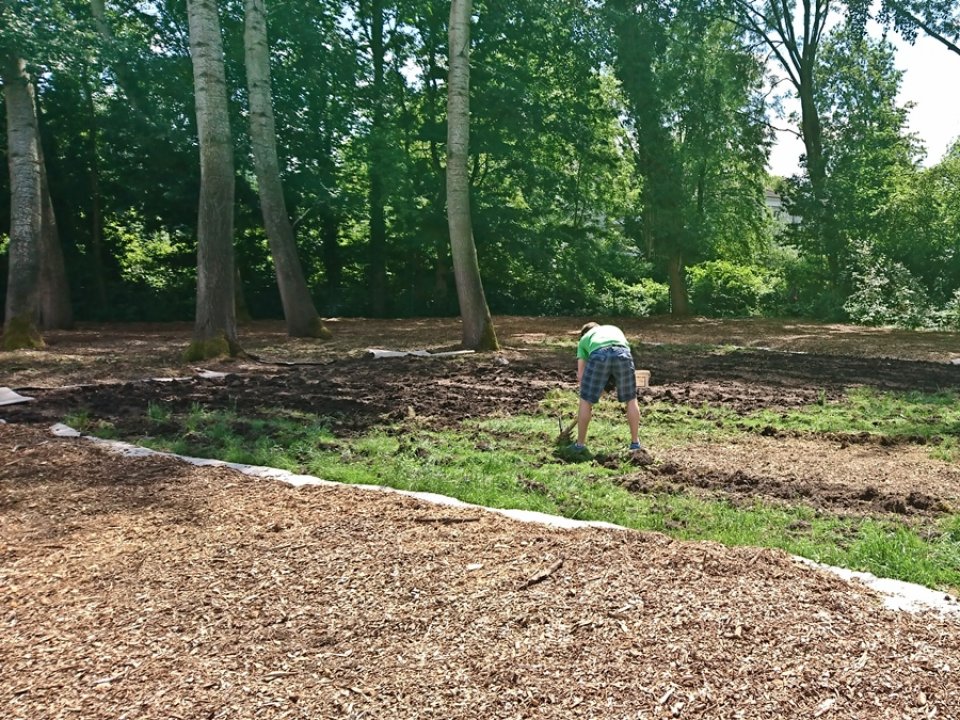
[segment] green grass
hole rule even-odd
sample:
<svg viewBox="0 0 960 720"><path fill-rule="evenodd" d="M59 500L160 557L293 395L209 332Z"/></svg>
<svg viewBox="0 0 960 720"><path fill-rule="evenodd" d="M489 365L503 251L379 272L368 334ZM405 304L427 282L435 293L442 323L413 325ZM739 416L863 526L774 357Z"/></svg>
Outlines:
<svg viewBox="0 0 960 720"><path fill-rule="evenodd" d="M859 389L851 392L840 402L823 402L810 407L778 413L767 410L755 413L745 420L746 427L752 429L768 425L774 428L804 432L849 433L867 433L896 440L907 438L922 439L934 446L933 456L948 460L956 460L957 444L956 439L960 431L960 402L956 392L944 392L931 394L915 393L883 393L873 390Z"/></svg>
<svg viewBox="0 0 960 720"><path fill-rule="evenodd" d="M624 477L643 472L629 464L624 448L626 431L621 406L605 400L596 406L590 437L590 453L608 458L604 464L565 458L555 444L560 418L565 426L574 416L577 400L571 392L554 392L547 397L539 415L502 417L467 423L460 429L439 431L422 427L415 418L396 426L378 428L359 438L335 438L328 418L278 410L274 417L253 419L196 406L180 417L149 407L146 417L158 427L158 436L138 439L144 445L184 454L280 468L346 483L377 484L401 489L439 493L482 505L540 511L585 520L601 520L641 530L655 530L685 540L713 540L723 544L774 547L821 562L956 592L960 589L960 515L949 516L922 529L886 520L832 516L808 507L783 507L757 503L745 506L683 494L631 492L620 486ZM885 394L859 390L843 400L780 413L763 411L744 417L722 408L656 404L642 407L643 440L657 449L719 439L768 427L795 432L873 433L880 436L926 438L942 456L952 460L960 417L956 394ZM80 412L64 422L98 435L115 436L115 429ZM181 429L173 437L159 433L173 423Z"/></svg>

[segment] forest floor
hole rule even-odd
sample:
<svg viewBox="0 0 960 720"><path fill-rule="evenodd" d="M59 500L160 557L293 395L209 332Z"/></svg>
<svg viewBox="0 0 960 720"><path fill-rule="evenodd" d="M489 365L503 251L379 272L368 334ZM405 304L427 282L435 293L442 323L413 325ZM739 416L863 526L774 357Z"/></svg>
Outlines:
<svg viewBox="0 0 960 720"><path fill-rule="evenodd" d="M191 326L92 326L47 335L47 350L0 355L0 383L36 400L0 408L0 526L0 707L8 718L661 718L960 718L960 616L893 612L866 588L802 564L780 551L676 541L659 534L597 528L559 530L470 509L435 506L409 497L342 486L295 488L221 467L194 467L168 457L129 458L84 440L53 437L48 426L80 411L109 421L124 438L139 435L149 406L226 408L250 417L276 406L336 416L344 436L415 416L432 427L455 427L469 419L534 412L549 391L577 386L572 348L580 321L539 318L496 318L502 353L372 360L367 348L451 350L460 338L457 320L333 320L331 343L287 340L279 323L257 323L242 330L241 343L254 357L193 367L178 360L190 340ZM785 411L839 397L851 387L930 392L960 387L960 337L796 322L617 320L634 342L637 365L653 372L640 401L722 406L744 414L763 407ZM922 437L879 443L870 434L788 433L750 433L735 441L650 451L656 462L631 474L632 489L799 504L838 513L905 517L920 525L960 508L960 465L932 459ZM228 374L201 378L200 369Z"/></svg>

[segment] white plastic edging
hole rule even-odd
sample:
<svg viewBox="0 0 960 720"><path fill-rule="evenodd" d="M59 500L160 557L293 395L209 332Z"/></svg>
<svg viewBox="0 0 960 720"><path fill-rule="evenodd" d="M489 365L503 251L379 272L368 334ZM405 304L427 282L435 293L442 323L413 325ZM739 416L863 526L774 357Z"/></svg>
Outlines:
<svg viewBox="0 0 960 720"><path fill-rule="evenodd" d="M919 585L818 563L799 556L792 556L795 561L807 566L832 573L847 581L861 584L878 593L883 599L884 607L892 611L923 612L934 611L944 615L960 615L960 602L944 593ZM59 423L51 427L51 432L58 437L81 438L106 447L124 456L141 457L156 455L175 458L196 466L225 466L251 476L275 479L295 487L311 485L345 487L342 483L326 480L313 476L296 474L281 469L186 456L153 450L128 443L84 435L69 426ZM395 493L443 506L475 509L499 514L518 521L536 523L563 529L594 528L630 530L626 527L601 521L583 521L532 511L493 508L471 504L440 494L401 490L384 486L357 484L348 487L366 490Z"/></svg>

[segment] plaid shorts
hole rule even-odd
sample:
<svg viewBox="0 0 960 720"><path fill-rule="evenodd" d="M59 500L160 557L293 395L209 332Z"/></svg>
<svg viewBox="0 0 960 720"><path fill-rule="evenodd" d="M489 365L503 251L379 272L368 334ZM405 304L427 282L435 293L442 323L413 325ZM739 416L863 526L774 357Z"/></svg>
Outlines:
<svg viewBox="0 0 960 720"><path fill-rule="evenodd" d="M597 403L608 380L612 377L616 385L619 402L625 403L637 397L635 367L630 349L622 346L610 346L593 351L587 360L580 386L580 398L592 404Z"/></svg>

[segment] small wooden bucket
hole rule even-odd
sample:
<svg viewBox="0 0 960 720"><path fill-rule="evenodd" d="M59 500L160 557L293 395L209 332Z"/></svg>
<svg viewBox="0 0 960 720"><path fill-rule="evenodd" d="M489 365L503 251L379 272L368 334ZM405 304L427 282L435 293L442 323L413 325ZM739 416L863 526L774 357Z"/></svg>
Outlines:
<svg viewBox="0 0 960 720"><path fill-rule="evenodd" d="M636 384L638 388L641 387L645 387L649 386L650 376L651 374L649 370L642 369L635 371Z"/></svg>

